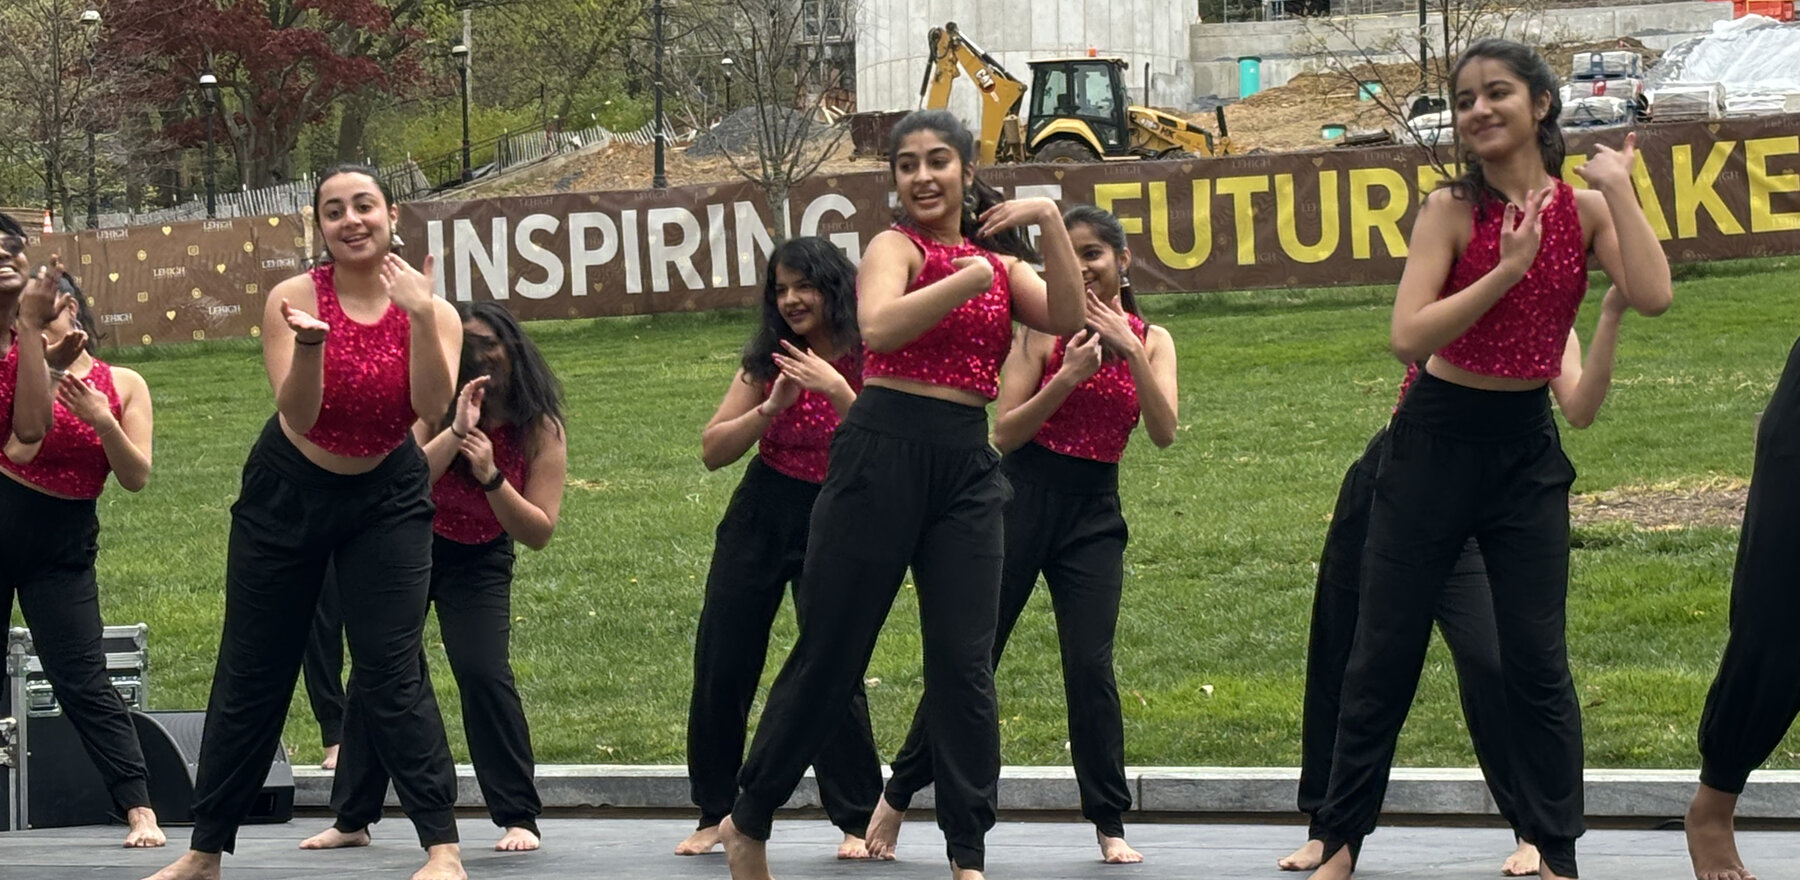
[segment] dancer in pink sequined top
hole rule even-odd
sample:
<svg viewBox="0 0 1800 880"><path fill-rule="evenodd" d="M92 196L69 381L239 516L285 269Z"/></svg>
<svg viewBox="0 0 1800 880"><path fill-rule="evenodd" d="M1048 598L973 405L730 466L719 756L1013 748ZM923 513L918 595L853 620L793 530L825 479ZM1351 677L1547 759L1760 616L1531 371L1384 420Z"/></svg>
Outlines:
<svg viewBox="0 0 1800 880"><path fill-rule="evenodd" d="M687 729L687 758L691 798L700 813L697 829L674 848L679 856L711 852L720 842L720 825L736 799L749 711L760 679L774 618L789 584L794 584L796 608L814 507L835 433L861 391L864 357L856 321L855 267L837 246L820 237L802 237L783 242L770 256L757 324L743 350L741 364L701 437L701 460L710 471L724 468L756 448L718 525L694 643L694 675ZM823 808L843 835L836 854L841 858L867 858L863 835L881 788L881 771L860 680L813 763Z"/></svg>
<svg viewBox="0 0 1800 880"><path fill-rule="evenodd" d="M260 790L303 657L307 624L315 615L328 567L335 569L353 665L344 727L367 724L374 755L393 777L397 796L416 829L430 876L462 875L455 816L456 776L436 698L419 662L432 559L432 510L427 462L404 422L439 419L455 398L453 363L461 346L462 323L449 303L435 296L431 259L418 270L394 252L398 211L371 167L339 166L321 174L313 202L327 265L274 285L267 295L260 328L263 362L276 408L248 455L228 537L223 628L195 781L194 828L186 855L152 876L156 880L214 880Z"/></svg>
<svg viewBox="0 0 1800 880"><path fill-rule="evenodd" d="M1103 861L1114 864L1140 862L1143 856L1126 842L1122 817L1132 804L1131 785L1125 773L1123 725L1111 654L1123 587L1123 556L1129 535L1117 489L1118 462L1141 415L1151 441L1160 448L1175 441L1177 412L1176 351L1168 331L1143 323L1124 275L1132 260L1121 224L1108 211L1081 205L1064 215L1087 291L1087 327L1070 339L1023 328L1016 335L1002 377L993 442L1005 455L1000 464L1014 492L1005 509L1005 556L993 659L996 664L1042 573L1051 597L1061 658L1072 755L1083 816L1094 824ZM935 778L934 755L939 745L928 729L928 713L921 705L886 788L884 802L898 810Z"/></svg>
<svg viewBox="0 0 1800 880"><path fill-rule="evenodd" d="M1456 124L1465 151L1463 176L1427 197L1414 224L1392 318L1390 346L1403 363L1426 362L1394 415L1378 464L1364 553L1360 614L1343 684L1329 784L1313 825L1323 845L1315 880L1345 880L1352 875L1362 839L1375 828L1398 733L1414 695L1439 595L1468 539L1475 538L1488 569L1510 711L1505 730L1493 732L1513 770L1518 834L1540 850L1544 878L1576 878L1575 842L1583 829L1580 712L1567 663L1563 612L1568 581L1568 492L1574 476L1550 413L1546 382L1559 374L1563 347L1583 293L1588 254L1600 262L1630 309L1653 317L1672 301L1668 262L1636 199L1631 179L1634 137L1627 134L1619 151L1604 146L1576 172L1593 190L1575 191L1557 180L1564 165L1557 78L1543 59L1523 44L1490 38L1468 47L1452 70Z"/></svg>
<svg viewBox="0 0 1800 880"><path fill-rule="evenodd" d="M973 135L944 111L920 111L899 120L890 134L888 153L902 219L870 241L857 272L858 322L866 350L863 389L833 436L826 476L813 511L803 572L799 583L800 635L766 701L731 814L719 827L734 880L768 880L765 845L774 815L835 731L850 704L894 596L910 567L920 601L930 726L946 771L936 787L938 816L955 880L980 878L999 767L999 730L991 667L1003 546L1001 530L1006 488L987 438L986 410L1012 319L1057 335L1079 330L1083 316L1080 270L1055 203L1043 199L1007 200L975 179ZM870 857L889 856L897 827L892 806L881 801L865 835ZM1019 230L1039 226L1043 276L1030 266L1038 255Z"/></svg>
<svg viewBox="0 0 1800 880"><path fill-rule="evenodd" d="M93 357L94 325L79 292L52 255L49 265L28 270L23 232L9 216L0 213L0 322L12 328L15 338L0 365L0 535L0 621L9 621L16 601L62 713L69 719L113 805L127 820L126 848L159 847L167 842L150 802L146 761L126 704L107 674L95 563L100 530L96 500L111 472L129 492L143 490L150 472L152 423L150 392L137 372L107 366Z"/></svg>

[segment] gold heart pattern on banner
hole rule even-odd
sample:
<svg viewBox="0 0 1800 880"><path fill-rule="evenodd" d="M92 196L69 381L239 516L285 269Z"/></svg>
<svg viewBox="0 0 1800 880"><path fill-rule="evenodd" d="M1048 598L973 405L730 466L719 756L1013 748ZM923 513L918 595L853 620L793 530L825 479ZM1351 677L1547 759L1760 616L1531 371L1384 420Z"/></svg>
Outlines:
<svg viewBox="0 0 1800 880"><path fill-rule="evenodd" d="M291 245L300 229L297 215L194 221L137 229L109 229L46 237L68 262L78 252L82 265L98 265L106 271L86 273L93 280L87 286L103 346L146 345L167 342L248 337L260 318L263 304L260 292L300 271L301 253Z"/></svg>

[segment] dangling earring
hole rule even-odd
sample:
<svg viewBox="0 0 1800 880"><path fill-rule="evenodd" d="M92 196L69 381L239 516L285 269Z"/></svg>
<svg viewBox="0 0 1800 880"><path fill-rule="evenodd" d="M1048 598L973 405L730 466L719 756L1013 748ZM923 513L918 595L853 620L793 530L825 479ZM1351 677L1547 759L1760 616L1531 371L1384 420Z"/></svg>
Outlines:
<svg viewBox="0 0 1800 880"><path fill-rule="evenodd" d="M405 246L405 243L396 229L390 232L390 250L397 252L401 248Z"/></svg>
<svg viewBox="0 0 1800 880"><path fill-rule="evenodd" d="M977 204L975 193L971 189L966 189L962 201L962 214L965 223L974 223L977 219L975 211Z"/></svg>

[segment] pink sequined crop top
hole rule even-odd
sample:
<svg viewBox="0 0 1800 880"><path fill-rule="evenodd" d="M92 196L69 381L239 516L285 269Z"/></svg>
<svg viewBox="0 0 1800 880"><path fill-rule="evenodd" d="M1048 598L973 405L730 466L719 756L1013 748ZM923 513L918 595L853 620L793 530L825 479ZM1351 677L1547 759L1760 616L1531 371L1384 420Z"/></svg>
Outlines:
<svg viewBox="0 0 1800 880"><path fill-rule="evenodd" d="M968 241L954 247L931 239L908 224L895 224L892 228L906 235L922 252L924 259L918 276L907 288L908 294L955 273L951 260L977 255L991 262L994 280L987 291L959 305L918 338L898 350L887 352L866 351L863 362L863 378L889 376L973 392L991 400L997 395L999 369L1012 343L1010 285L1004 264L996 255Z"/></svg>
<svg viewBox="0 0 1800 880"><path fill-rule="evenodd" d="M34 458L28 464L19 464L0 454L0 465L32 485L59 496L78 499L93 499L100 496L111 468L102 442L95 429L83 421L59 401L52 401L53 421L50 431L44 436ZM85 379L91 386L105 395L114 418L121 417L122 409L110 365L96 359ZM9 405L16 386L8 382L6 398ZM8 376L16 376L16 367Z"/></svg>
<svg viewBox="0 0 1800 880"><path fill-rule="evenodd" d="M317 302L316 316L331 327L324 344L321 405L316 422L303 436L329 453L352 457L364 457L385 454L401 444L416 416L411 405L409 366L410 319L404 310L392 304L375 324L361 324L349 318L342 310L335 290L333 265L327 262L310 270Z"/></svg>
<svg viewBox="0 0 1800 880"><path fill-rule="evenodd" d="M1108 463L1118 463L1140 416L1136 387L1128 365L1122 358L1106 358L1094 374L1077 386L1044 423L1031 442L1062 455ZM1063 362L1067 340L1059 337L1045 365L1039 387L1046 385L1060 368ZM1142 340L1146 338L1147 327L1138 316L1127 314L1133 332Z"/></svg>
<svg viewBox="0 0 1800 880"><path fill-rule="evenodd" d="M822 483L825 476L829 442L841 418L825 395L803 390L794 403L771 420L758 444L758 456L767 465L785 476L815 484ZM862 385L859 359L853 354L846 354L831 363L853 389L860 393ZM770 388L764 387L764 400Z"/></svg>
<svg viewBox="0 0 1800 880"><path fill-rule="evenodd" d="M454 462L432 487L431 498L436 510L433 519L433 533L449 540L464 544L482 544L501 536L503 529L494 513L488 498L467 467ZM494 465L511 485L521 493L525 490L528 464L516 430L510 425L499 425L484 430L492 445Z"/></svg>
<svg viewBox="0 0 1800 880"><path fill-rule="evenodd" d="M1555 182L1555 195L1541 213L1542 231L1539 253L1528 272L1469 329L1435 354L1457 367L1483 375L1523 379L1550 379L1558 377L1568 333L1587 289L1587 253L1573 189L1561 180ZM1480 279L1498 264L1503 205L1491 199L1476 207L1471 239L1446 280L1438 298L1450 296Z"/></svg>

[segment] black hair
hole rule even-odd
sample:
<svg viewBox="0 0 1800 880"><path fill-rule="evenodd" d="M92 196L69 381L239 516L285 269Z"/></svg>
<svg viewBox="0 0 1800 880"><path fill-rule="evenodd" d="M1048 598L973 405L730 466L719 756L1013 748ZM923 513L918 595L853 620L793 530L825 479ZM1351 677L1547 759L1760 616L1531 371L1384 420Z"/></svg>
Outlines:
<svg viewBox="0 0 1800 880"><path fill-rule="evenodd" d="M963 193L960 230L964 238L991 252L1012 256L1028 263L1041 262L1041 256L1026 238L1022 229L1011 228L987 237L977 237L981 224L978 218L989 209L1005 201L1005 196L976 177L971 177L971 182ZM955 150L965 168L973 168L975 144L974 136L963 123L947 110L920 110L909 113L896 123L890 132L887 144L891 175L895 169L899 147L907 136L923 131L933 132Z"/></svg>
<svg viewBox="0 0 1800 880"><path fill-rule="evenodd" d="M98 342L103 338L84 294L71 276L66 273L61 276L59 287L73 297L76 307L75 319L77 326L85 335L85 350L91 356L97 356Z"/></svg>
<svg viewBox="0 0 1800 880"><path fill-rule="evenodd" d="M529 456L536 453L530 446L536 425L546 418L560 429L564 425L563 406L563 387L534 344L508 310L496 302L457 303L456 310L462 321L479 320L491 327L507 358L510 374L505 382L506 396L502 406L488 411L504 413L508 423L519 429ZM469 354L466 346L460 361L457 390L480 375L479 364ZM448 425L454 417L454 403L441 424Z"/></svg>
<svg viewBox="0 0 1800 880"><path fill-rule="evenodd" d="M315 224L322 232L323 220L319 205L319 201L324 183L334 177L345 174L360 174L368 177L375 182L385 205L391 208L395 203L389 190L380 175L379 170L369 165L356 163L342 163L328 167L320 172L316 182L312 200ZM398 252L402 244L395 229L390 227L390 250ZM328 244L324 244L318 262L323 263L332 261Z"/></svg>
<svg viewBox="0 0 1800 880"><path fill-rule="evenodd" d="M821 237L811 236L785 240L770 256L766 270L759 324L743 349L741 364L746 377L759 382L773 382L778 371L771 356L781 351L780 342L785 340L803 349L808 347L806 340L793 332L779 310L776 277L777 266L784 267L806 279L819 292L823 320L833 346L841 352L860 356L860 336L857 322L856 269L838 247Z"/></svg>
<svg viewBox="0 0 1800 880"><path fill-rule="evenodd" d="M1453 92L1462 71L1474 59L1489 59L1501 62L1527 86L1528 95L1534 107L1540 94L1549 96L1548 113L1537 123L1536 140L1546 172L1553 180L1561 177L1566 145L1559 123L1562 104L1557 77L1545 59L1529 46L1507 39L1487 38L1476 42L1464 50L1451 70L1450 81ZM1479 158L1470 150L1463 150L1464 173L1448 185L1455 197L1474 205L1478 216L1487 203L1507 200L1487 180Z"/></svg>
<svg viewBox="0 0 1800 880"><path fill-rule="evenodd" d="M0 234L12 235L24 239L28 237L19 222L9 214L0 211Z"/></svg>
<svg viewBox="0 0 1800 880"><path fill-rule="evenodd" d="M1071 230L1083 224L1093 230L1097 238L1110 247L1116 257L1122 256L1127 247L1125 232L1119 220L1111 213L1094 205L1078 205L1065 212L1063 218L1065 226ZM1126 311L1141 318L1141 313L1138 308L1128 279L1122 275L1119 295L1121 303Z"/></svg>

